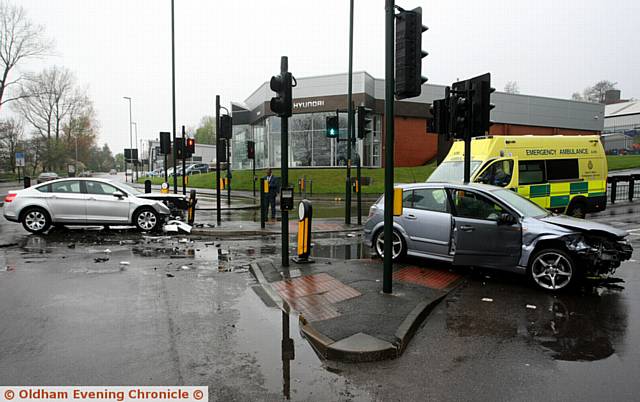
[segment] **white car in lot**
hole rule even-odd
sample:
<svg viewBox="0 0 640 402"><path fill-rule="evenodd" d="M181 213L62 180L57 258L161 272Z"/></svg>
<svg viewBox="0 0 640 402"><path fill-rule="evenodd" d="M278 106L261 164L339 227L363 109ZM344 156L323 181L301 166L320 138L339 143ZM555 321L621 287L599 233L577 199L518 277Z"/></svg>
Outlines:
<svg viewBox="0 0 640 402"><path fill-rule="evenodd" d="M143 194L134 188L122 183L106 179L88 178L68 178L51 181L21 190L11 190L4 199L3 214L7 220L21 223L28 232L41 233L49 229L51 225L133 225L142 231L152 231L158 229L170 213L170 209L161 201L148 198L152 194Z"/></svg>

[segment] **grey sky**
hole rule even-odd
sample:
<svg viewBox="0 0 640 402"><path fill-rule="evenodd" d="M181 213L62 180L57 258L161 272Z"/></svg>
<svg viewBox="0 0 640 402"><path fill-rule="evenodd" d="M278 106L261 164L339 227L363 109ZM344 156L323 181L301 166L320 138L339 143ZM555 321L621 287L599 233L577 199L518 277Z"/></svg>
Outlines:
<svg viewBox="0 0 640 402"><path fill-rule="evenodd" d="M522 93L566 98L601 79L616 81L624 97L640 97L639 57L640 39L636 28L640 13L640 4L637 0L599 1L590 0L438 1L405 0L397 3L406 8L423 7L423 21L430 29L423 36L423 48L431 54L423 62L423 70L430 83L445 84L488 71L492 73L494 87L501 91L506 81L516 80ZM214 96L219 93L225 106L231 101L242 101L261 84L279 71L280 55L289 55L289 69L298 77L347 72L349 0L249 1L175 0L176 36L176 98L177 124L195 127L203 115L214 114ZM129 144L127 95L133 98L133 120L138 122L138 138L156 138L158 131L171 131L170 0L12 0L23 5L31 19L46 26L47 35L55 40L57 55L24 66L35 71L52 64L64 65L75 72L80 83L87 84L101 124L100 142L107 142L115 154ZM364 70L376 77L384 78L384 0L355 0L354 71ZM275 10L287 16L287 23L280 23Z"/></svg>

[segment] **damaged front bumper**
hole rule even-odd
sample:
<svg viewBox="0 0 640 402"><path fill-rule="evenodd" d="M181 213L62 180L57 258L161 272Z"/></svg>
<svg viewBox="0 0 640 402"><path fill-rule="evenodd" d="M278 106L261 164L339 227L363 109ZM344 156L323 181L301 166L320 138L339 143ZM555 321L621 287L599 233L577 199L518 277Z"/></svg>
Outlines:
<svg viewBox="0 0 640 402"><path fill-rule="evenodd" d="M578 259L579 265L586 273L597 275L612 274L622 262L631 258L633 249L627 239L615 239L602 236L581 234L579 235L565 236L563 239L568 250Z"/></svg>

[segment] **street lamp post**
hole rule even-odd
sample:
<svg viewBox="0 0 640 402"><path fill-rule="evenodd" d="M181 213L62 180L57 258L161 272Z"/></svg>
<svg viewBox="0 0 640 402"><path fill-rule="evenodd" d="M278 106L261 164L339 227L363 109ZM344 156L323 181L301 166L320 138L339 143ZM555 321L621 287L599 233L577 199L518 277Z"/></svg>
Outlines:
<svg viewBox="0 0 640 402"><path fill-rule="evenodd" d="M129 100L129 117L130 145L130 149L133 149L133 143L132 122L132 105L131 107L132 99L126 96L122 98ZM127 162L125 158L125 160L125 180L126 182L126 178ZM133 184L133 173L131 177L131 181Z"/></svg>

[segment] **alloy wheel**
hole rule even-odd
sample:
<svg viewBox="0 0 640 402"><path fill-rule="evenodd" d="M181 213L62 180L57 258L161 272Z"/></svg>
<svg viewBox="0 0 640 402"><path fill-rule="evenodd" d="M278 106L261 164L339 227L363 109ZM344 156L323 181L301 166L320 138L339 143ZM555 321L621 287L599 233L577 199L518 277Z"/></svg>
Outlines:
<svg viewBox="0 0 640 402"><path fill-rule="evenodd" d="M403 244L399 234L394 230L392 236L393 241L392 246L392 259L396 259L402 253L403 249ZM376 236L376 251L380 257L384 257L384 232L382 231Z"/></svg>
<svg viewBox="0 0 640 402"><path fill-rule="evenodd" d="M142 211L137 218L137 223L140 228L146 231L150 231L150 230L154 229L157 223L157 217L153 212L149 211Z"/></svg>
<svg viewBox="0 0 640 402"><path fill-rule="evenodd" d="M571 263L563 254L553 251L549 251L538 254L531 266L531 275L536 284L541 287L548 290L558 290L567 286L570 282L573 276L573 268Z"/></svg>
<svg viewBox="0 0 640 402"><path fill-rule="evenodd" d="M25 223L27 227L31 230L35 232L40 231L45 227L46 223L46 218L42 211L34 210L27 213L25 217Z"/></svg>

